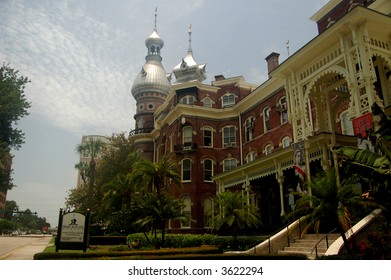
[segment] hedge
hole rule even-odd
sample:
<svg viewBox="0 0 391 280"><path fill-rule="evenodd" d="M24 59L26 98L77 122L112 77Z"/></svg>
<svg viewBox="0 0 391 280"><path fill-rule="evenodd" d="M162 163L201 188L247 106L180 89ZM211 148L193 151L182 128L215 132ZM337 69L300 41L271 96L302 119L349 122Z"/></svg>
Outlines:
<svg viewBox="0 0 391 280"><path fill-rule="evenodd" d="M205 245L212 245L219 246L223 248L234 248L240 250L245 250L250 248L257 244L258 244L265 240L265 237L254 236L244 237L239 237L235 240L233 237L221 236L210 234L166 234L165 239L164 248L176 248L195 247ZM127 238L127 243L131 243L139 239L141 242L142 247L150 245L144 234L141 233L129 234ZM153 242L160 242L160 236L159 234L156 241L151 234L147 237Z"/></svg>

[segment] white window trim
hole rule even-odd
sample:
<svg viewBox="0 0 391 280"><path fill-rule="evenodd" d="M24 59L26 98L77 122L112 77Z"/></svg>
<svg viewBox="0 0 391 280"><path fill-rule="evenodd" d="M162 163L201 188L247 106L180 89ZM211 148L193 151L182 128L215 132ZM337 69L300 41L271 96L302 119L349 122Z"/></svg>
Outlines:
<svg viewBox="0 0 391 280"><path fill-rule="evenodd" d="M189 158L184 158L183 160L182 158L181 165L181 181L184 182L191 182L192 176L191 177L192 169L192 160ZM185 160L189 160L190 164L190 179L186 180L185 181L183 177L184 173L184 162Z"/></svg>
<svg viewBox="0 0 391 280"><path fill-rule="evenodd" d="M235 105L236 104L235 100L236 98L235 94L231 93L227 93L225 94L221 97L222 107L223 108L231 107ZM227 102L225 105L224 98L225 97L231 97L229 96L233 96L233 101Z"/></svg>

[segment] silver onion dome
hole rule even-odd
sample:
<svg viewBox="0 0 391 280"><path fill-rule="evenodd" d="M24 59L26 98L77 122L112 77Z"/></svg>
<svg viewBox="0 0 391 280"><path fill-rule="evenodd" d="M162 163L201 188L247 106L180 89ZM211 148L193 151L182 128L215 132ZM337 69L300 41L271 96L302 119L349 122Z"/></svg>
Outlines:
<svg viewBox="0 0 391 280"><path fill-rule="evenodd" d="M161 49L164 45L164 41L160 37L157 32L156 23L156 13L155 16L155 26L153 31L151 35L145 40L145 44L148 50L147 56L145 57L146 61L144 65L141 69L134 81L131 91L132 94L136 100L141 96L140 94L149 92L150 93L154 92L164 94L162 95L167 95L171 89L171 85L167 77L167 74L162 64L161 65L162 58L160 54Z"/></svg>
<svg viewBox="0 0 391 280"><path fill-rule="evenodd" d="M162 94L167 95L171 89L171 85L168 79L167 80L167 75L160 61L154 60L148 60L144 65L141 70L138 74L133 84L131 91L133 96L137 99L141 93L152 92L157 92Z"/></svg>

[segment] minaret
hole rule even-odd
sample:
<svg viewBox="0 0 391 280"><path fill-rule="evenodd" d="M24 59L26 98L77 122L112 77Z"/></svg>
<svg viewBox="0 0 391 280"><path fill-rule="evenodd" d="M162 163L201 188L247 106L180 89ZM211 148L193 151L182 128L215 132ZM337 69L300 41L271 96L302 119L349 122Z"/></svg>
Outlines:
<svg viewBox="0 0 391 280"><path fill-rule="evenodd" d="M154 112L163 102L171 89L171 85L167 77L167 75L161 63L162 59L160 54L161 50L164 45L164 41L160 37L157 32L157 7L155 13L155 22L154 29L151 35L144 41L147 48L147 55L145 58L146 61L134 81L131 92L136 101L137 110L134 116L135 122L135 127L134 134L151 132L154 127Z"/></svg>
<svg viewBox="0 0 391 280"><path fill-rule="evenodd" d="M196 80L201 82L206 79L206 64L198 65L193 56L192 46L191 41L192 30L192 26L190 25L188 30L189 38L189 44L187 54L185 58L182 58L182 61L178 65L174 67L172 71L175 76L176 80L175 84L182 83Z"/></svg>

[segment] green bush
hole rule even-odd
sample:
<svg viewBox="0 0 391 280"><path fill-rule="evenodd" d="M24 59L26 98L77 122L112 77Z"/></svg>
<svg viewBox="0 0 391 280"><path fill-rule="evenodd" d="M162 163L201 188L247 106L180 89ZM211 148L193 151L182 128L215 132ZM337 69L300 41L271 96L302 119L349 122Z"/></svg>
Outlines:
<svg viewBox="0 0 391 280"><path fill-rule="evenodd" d="M167 234L165 237L165 248L176 248L195 247L205 245L211 245L218 246L222 248L233 248L241 250L245 250L253 246L262 242L266 238L262 237L251 236L249 237L238 237L236 242L233 237L219 236L211 234ZM138 238L139 239L143 248L152 246L148 241L143 233L137 233L128 235L127 239L127 243L135 242ZM149 234L147 236L150 241L154 244L159 241L160 236L158 234L157 239L159 240L155 240L153 236Z"/></svg>

